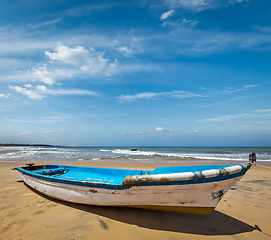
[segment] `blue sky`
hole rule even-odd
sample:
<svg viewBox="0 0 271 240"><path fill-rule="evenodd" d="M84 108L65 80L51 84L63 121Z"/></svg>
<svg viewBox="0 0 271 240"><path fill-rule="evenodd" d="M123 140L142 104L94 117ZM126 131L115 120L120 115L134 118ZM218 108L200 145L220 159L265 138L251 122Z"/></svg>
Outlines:
<svg viewBox="0 0 271 240"><path fill-rule="evenodd" d="M0 2L0 143L37 143L67 145L84 145L175 146L271 146L271 54L271 2L267 0L174 0L148 1L100 1L28 0L22 1L13 0Z"/></svg>

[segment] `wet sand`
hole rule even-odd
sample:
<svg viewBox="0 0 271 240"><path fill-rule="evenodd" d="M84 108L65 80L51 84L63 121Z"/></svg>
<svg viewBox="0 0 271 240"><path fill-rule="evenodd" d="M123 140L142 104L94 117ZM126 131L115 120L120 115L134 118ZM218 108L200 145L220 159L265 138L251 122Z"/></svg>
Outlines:
<svg viewBox="0 0 271 240"><path fill-rule="evenodd" d="M129 239L200 239L204 238L213 239L271 239L271 169L255 165L248 171L246 175L229 190L218 205L215 211L209 215L193 215L177 213L163 212L129 208L100 207L75 204L55 200L35 192L23 183L17 171L11 171L12 167L24 166L24 162L1 162L0 167L0 239L34 239L74 240L81 239L110 239L114 240ZM156 166L166 166L166 164L138 163L77 162L67 163L60 163L87 166L114 167L136 169L152 169Z"/></svg>

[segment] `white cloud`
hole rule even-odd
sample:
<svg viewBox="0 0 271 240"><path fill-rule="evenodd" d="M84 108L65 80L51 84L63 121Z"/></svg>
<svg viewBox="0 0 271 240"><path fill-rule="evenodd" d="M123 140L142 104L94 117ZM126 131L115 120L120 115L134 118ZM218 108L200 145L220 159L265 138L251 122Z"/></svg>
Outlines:
<svg viewBox="0 0 271 240"><path fill-rule="evenodd" d="M46 64L43 65L45 66L35 69L34 67L32 70L32 77L34 81L40 81L51 86L54 84L56 84L60 85L60 83L57 83L57 80L62 79L64 79L72 77L74 72L71 71L73 70L59 69L52 69L54 68L48 69ZM27 84L26 87L32 87L31 84Z"/></svg>
<svg viewBox="0 0 271 240"><path fill-rule="evenodd" d="M166 5L170 6L172 8L182 8L190 10L195 12L199 12L204 10L207 9L212 8L216 5L216 1L212 0L165 0Z"/></svg>
<svg viewBox="0 0 271 240"><path fill-rule="evenodd" d="M127 95L119 97L119 99L123 100L127 100L129 101L137 99L147 99L154 98L160 95L159 93L150 93L146 92L144 93L140 93L133 95Z"/></svg>
<svg viewBox="0 0 271 240"><path fill-rule="evenodd" d="M196 26L199 22L200 21L185 19L187 18L182 18L182 19L181 23L186 24L188 24L192 27Z"/></svg>
<svg viewBox="0 0 271 240"><path fill-rule="evenodd" d="M131 33L129 36L121 34L121 31L115 33L113 37L109 34L102 35L98 33L88 34L78 30L71 31L68 35L57 32L49 36L44 32L33 33L32 30L19 27L10 26L1 31L0 45L1 44L0 52L3 56L7 56L9 60L3 65L1 60L0 68L9 65L13 67L15 65L22 68L29 69L33 68L33 62L29 60L28 61L16 60L18 63L13 59L14 54L31 54L31 56L39 57L39 51L45 51L50 54L54 53L58 54L58 52L51 50L57 41L65 42L65 46L89 46L89 42L95 49L98 47L106 50L106 53L113 49L126 55L126 57L130 57L142 52L147 55L157 58L158 57L162 59L163 55L169 56L173 55L196 56L225 53L232 53L240 50L259 51L268 51L270 48L270 31L261 31L259 26L258 31L248 32L236 32L230 31L224 32L218 29L206 30L190 28L186 25L193 24L193 22L180 24L179 21L177 27L169 33L164 32L160 34L154 31L148 31L141 29L142 35L138 34L137 38L134 42L135 46L131 46ZM16 77L13 72L12 78L22 82L29 77L18 73ZM94 52L92 52L88 49L92 56L97 57ZM0 79L6 79L2 72ZM56 80L52 74L48 76ZM47 68L50 73L51 71L48 64ZM170 25L168 18L165 22ZM170 5L168 9L173 9ZM185 21L189 21L188 16ZM105 67L108 66L109 60ZM123 66L122 64L118 69Z"/></svg>
<svg viewBox="0 0 271 240"><path fill-rule="evenodd" d="M167 20L163 22L162 26L165 27L167 25L176 26L180 28L182 23L183 26L187 25L190 25L192 28L196 26L199 22L200 21L187 19L183 17L182 19L178 19L177 21L173 21ZM172 35L174 35L174 31L172 31Z"/></svg>
<svg viewBox="0 0 271 240"><path fill-rule="evenodd" d="M48 91L47 87L43 85L39 85L38 84L37 89L43 91L44 92Z"/></svg>
<svg viewBox="0 0 271 240"><path fill-rule="evenodd" d="M32 60L36 61L40 56L40 52L49 51L55 47L57 42L60 41L65 42L65 46L89 46L89 42L95 48L97 47L107 49L115 48L120 45L123 40L121 33L116 33L113 38L106 31L102 36L101 32L95 31L94 30L82 32L81 29L71 29L67 32L68 31L50 31L50 29L47 31L36 29L33 32L33 28L28 24L21 23L23 24L15 25L9 24L2 28L0 26L0 45L1 43L0 54L4 57L9 58L10 63L12 60L12 69L16 64L19 70L20 65L27 65L33 66ZM14 56L18 56L24 54L30 57L26 58L22 58L14 59Z"/></svg>
<svg viewBox="0 0 271 240"><path fill-rule="evenodd" d="M271 112L271 109L261 109L253 111L254 112L263 113L267 112Z"/></svg>
<svg viewBox="0 0 271 240"><path fill-rule="evenodd" d="M252 113L248 113L232 115L228 115L217 117L206 119L202 119L197 121L204 122L216 122L229 121L234 119L247 118L263 118L271 116L271 109L262 109L258 110L252 111Z"/></svg>
<svg viewBox="0 0 271 240"><path fill-rule="evenodd" d="M229 121L233 119L243 118L246 117L251 116L251 114L237 114L235 115L228 115L212 118L199 120L197 121L206 122L214 122Z"/></svg>
<svg viewBox="0 0 271 240"><path fill-rule="evenodd" d="M139 53L142 51L141 47L139 43L140 39L134 36L134 30L131 30L128 35L128 41L126 40L128 42L126 45L122 45L116 49L126 57L129 58L131 58L134 54ZM129 48L128 46L129 44ZM123 40L124 42L124 39Z"/></svg>
<svg viewBox="0 0 271 240"><path fill-rule="evenodd" d="M271 33L271 27L267 26L269 27L264 26L266 27L258 26L256 27L254 27L254 28L263 32L270 33Z"/></svg>
<svg viewBox="0 0 271 240"><path fill-rule="evenodd" d="M105 72L105 75L109 76L115 74L118 66L118 61L116 58L114 62L109 64L109 66Z"/></svg>
<svg viewBox="0 0 271 240"><path fill-rule="evenodd" d="M95 92L87 90L77 89L71 88L73 89L65 89L49 90L49 88L46 92L46 94L57 95L88 95L99 96L99 94Z"/></svg>
<svg viewBox="0 0 271 240"><path fill-rule="evenodd" d="M50 59L53 60L57 60L74 66L79 68L84 71L89 72L92 74L106 71L110 65L107 64L109 60L103 57L104 53L97 52L92 48L91 47L91 51L89 51L83 47L79 46L74 48L70 48L66 46L59 45L56 49L56 52L53 52L45 51L45 55Z"/></svg>
<svg viewBox="0 0 271 240"><path fill-rule="evenodd" d="M25 84L24 86L28 88L32 88L32 85L30 84Z"/></svg>
<svg viewBox="0 0 271 240"><path fill-rule="evenodd" d="M154 93L148 92L140 93L133 95L121 95L121 96L117 98L122 101L133 101L137 99L155 99L160 97L171 98L175 98L179 99L197 97L203 97L203 96L199 94L195 94L187 91L173 91L171 92L166 92Z"/></svg>
<svg viewBox="0 0 271 240"><path fill-rule="evenodd" d="M87 90L77 89L74 88L70 89L49 89L45 86L38 85L37 88L38 89L40 94L49 95L83 95L90 95L99 96L99 94L95 92Z"/></svg>
<svg viewBox="0 0 271 240"><path fill-rule="evenodd" d="M168 18L173 15L174 11L173 9L171 10L170 10L166 12L161 15L160 20L164 20Z"/></svg>
<svg viewBox="0 0 271 240"><path fill-rule="evenodd" d="M34 29L36 28L43 27L48 25L52 25L57 23L61 21L62 20L61 16L60 18L54 20L43 22L37 23L33 23L29 24L30 27Z"/></svg>
<svg viewBox="0 0 271 240"><path fill-rule="evenodd" d="M32 90L26 90L28 89L17 86L10 86L8 87L12 90L14 90L18 92L28 96L29 98L37 100L43 100L41 99L45 97L36 92L30 91Z"/></svg>
<svg viewBox="0 0 271 240"><path fill-rule="evenodd" d="M235 4L236 2L239 3L246 1L250 1L248 0L229 0L230 5L231 4Z"/></svg>
<svg viewBox="0 0 271 240"><path fill-rule="evenodd" d="M24 88L17 86L9 86L9 88L23 94L28 96L29 98L37 100L41 100L49 95L56 95L54 96L62 95L66 95L70 96L77 95L84 95L101 96L97 93L92 91L79 89L71 88L73 89L48 89L46 86L42 85L38 85L35 90L28 90L25 88Z"/></svg>
<svg viewBox="0 0 271 240"><path fill-rule="evenodd" d="M4 94L0 94L0 97L6 97L6 95Z"/></svg>
<svg viewBox="0 0 271 240"><path fill-rule="evenodd" d="M38 69L34 69L33 67L33 71L32 75L35 80L38 80L43 82L49 85L54 85L52 84L56 83L56 80L51 77L49 71L47 70L47 66L45 63L44 67L39 67Z"/></svg>
<svg viewBox="0 0 271 240"><path fill-rule="evenodd" d="M239 92L246 91L252 88L255 88L260 86L260 84L252 84L250 85L228 87L222 90L210 90L206 88L201 88L201 90L205 91L201 94L194 93L187 91L182 91L162 92L147 92L139 93L132 95L122 95L116 98L119 100L122 101L129 101L131 102L140 99L150 99L167 98L182 99L186 98L207 97L219 95L223 95L232 94ZM241 99L245 97L240 97L238 98L234 98L237 99ZM207 106L212 106L213 104L209 105Z"/></svg>
<svg viewBox="0 0 271 240"><path fill-rule="evenodd" d="M161 127L157 127L156 130L157 131L164 131L166 130Z"/></svg>
<svg viewBox="0 0 271 240"><path fill-rule="evenodd" d="M199 133L200 131L199 130L195 130L194 133Z"/></svg>
<svg viewBox="0 0 271 240"><path fill-rule="evenodd" d="M22 132L20 133L16 134L18 135L31 135L33 133L27 132Z"/></svg>
<svg viewBox="0 0 271 240"><path fill-rule="evenodd" d="M133 51L130 47L130 49L126 46L122 46L118 48L118 51L122 53L125 57L131 57L133 55Z"/></svg>
<svg viewBox="0 0 271 240"><path fill-rule="evenodd" d="M30 121L18 120L14 119L6 119L7 121L16 122L22 122L27 123L32 121Z"/></svg>
<svg viewBox="0 0 271 240"><path fill-rule="evenodd" d="M209 9L210 9L229 6L228 5L229 2L231 4L244 2L250 0L224 0L220 1L214 0L166 0L164 1L167 6L174 9L175 8L180 8L187 9L193 12L200 12Z"/></svg>
<svg viewBox="0 0 271 240"><path fill-rule="evenodd" d="M228 87L222 90L216 90L210 91L212 90L208 91L209 95L210 93L216 95L226 94L239 92L246 91L252 88L255 88L260 86L260 84L250 84L252 85L236 86L232 87Z"/></svg>
<svg viewBox="0 0 271 240"><path fill-rule="evenodd" d="M56 132L53 131L45 131L47 132L43 132L43 134L51 134Z"/></svg>

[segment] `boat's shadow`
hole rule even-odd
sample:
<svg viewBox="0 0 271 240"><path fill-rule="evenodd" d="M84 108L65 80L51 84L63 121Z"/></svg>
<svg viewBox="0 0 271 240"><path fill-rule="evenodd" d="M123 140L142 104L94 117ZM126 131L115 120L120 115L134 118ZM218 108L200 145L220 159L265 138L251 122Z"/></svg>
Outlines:
<svg viewBox="0 0 271 240"><path fill-rule="evenodd" d="M53 202L86 212L95 214L121 222L133 225L137 225L139 227L156 230L168 231L202 235L234 235L240 233L249 232L255 230L259 230L256 224L254 227L239 220L215 210L214 212L209 215L198 215L168 212L164 212L132 208L122 207L110 207L94 206L81 204L71 203L54 199L40 193L26 185L30 189L41 196Z"/></svg>

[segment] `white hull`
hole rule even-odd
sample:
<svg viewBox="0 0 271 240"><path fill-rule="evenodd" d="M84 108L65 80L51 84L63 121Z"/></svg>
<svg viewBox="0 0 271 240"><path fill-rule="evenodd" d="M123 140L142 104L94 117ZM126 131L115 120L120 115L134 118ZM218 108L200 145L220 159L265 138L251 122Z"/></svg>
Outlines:
<svg viewBox="0 0 271 240"><path fill-rule="evenodd" d="M24 182L31 187L40 192L51 197L69 202L105 206L126 206L161 210L206 214L211 213L222 197L234 183L241 179L242 176L222 181L202 183L198 184L168 185L146 186L133 186L130 188L120 190L116 190L66 184L55 182L47 181L20 173L21 176Z"/></svg>

